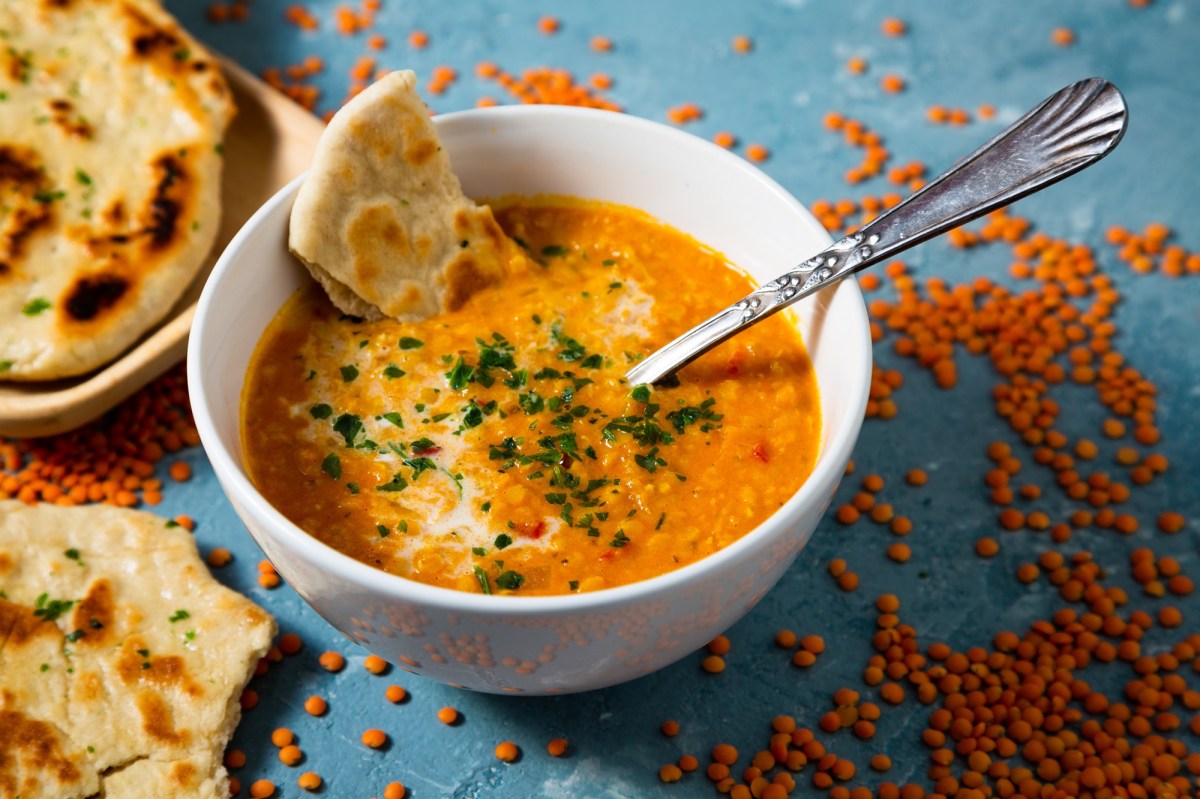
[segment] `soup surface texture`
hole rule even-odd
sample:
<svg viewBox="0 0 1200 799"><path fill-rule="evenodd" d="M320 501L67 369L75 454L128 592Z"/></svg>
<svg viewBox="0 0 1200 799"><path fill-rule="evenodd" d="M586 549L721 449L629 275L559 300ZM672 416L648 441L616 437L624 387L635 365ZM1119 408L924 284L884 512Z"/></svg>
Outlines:
<svg viewBox="0 0 1200 799"><path fill-rule="evenodd" d="M298 291L271 322L251 361L243 398L243 444L251 480L280 512L319 540L371 566L424 583L474 592L537 595L591 591L646 579L694 562L737 540L785 503L810 473L819 448L820 412L814 372L798 333L782 314L764 321L682 370L673 387L630 386L622 377L631 364L753 288L748 278L691 238L628 207L556 197L513 197L492 202L500 226L523 247L526 257L506 282L478 293L462 309L417 323L367 322L339 315L316 285Z"/></svg>

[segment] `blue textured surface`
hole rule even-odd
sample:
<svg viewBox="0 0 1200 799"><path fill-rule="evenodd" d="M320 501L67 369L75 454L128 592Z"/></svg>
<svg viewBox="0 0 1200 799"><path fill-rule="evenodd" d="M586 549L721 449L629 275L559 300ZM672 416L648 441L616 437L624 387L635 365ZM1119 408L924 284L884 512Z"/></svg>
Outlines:
<svg viewBox="0 0 1200 799"><path fill-rule="evenodd" d="M1200 193L1200 92L1200 7L1184 0L1159 0L1139 10L1120 0L975 4L940 0L906 4L801 1L417 2L384 1L373 31L390 39L379 66L415 68L424 81L437 64L454 66L461 77L445 94L427 98L437 112L466 108L485 95L509 102L498 85L475 77L474 64L487 59L514 73L540 65L567 68L581 80L601 70L615 79L609 96L630 113L661 120L668 108L690 100L705 110L704 118L686 128L704 137L725 129L772 151L763 168L804 202L888 191L884 179L849 188L841 177L860 157L820 125L825 111L840 110L883 134L899 165L918 158L937 172L1048 94L1072 80L1099 74L1120 86L1132 107L1129 134L1115 154L1092 169L1016 206L1047 234L1090 245L1123 294L1114 346L1159 387L1158 420L1171 470L1126 503L1142 524L1131 538L1095 528L1078 531L1062 551L1088 550L1141 607L1180 606L1187 632L1200 631L1200 598L1149 601L1128 578L1128 552L1143 544L1179 558L1187 575L1200 578L1196 525L1200 518L1200 430L1195 423L1200 369L1200 276L1134 275L1102 240L1107 226L1166 222L1184 247L1200 248L1194 205ZM993 411L989 392L999 379L985 359L958 355L960 386L946 393L885 344L877 348L878 363L905 373L896 421L867 420L856 454L859 475L877 471L889 481L883 496L914 522L912 561L898 566L883 555L892 538L883 527L864 522L846 529L828 519L777 588L732 631L728 671L715 677L699 670L699 654L631 684L576 696L534 700L469 694L394 670L374 677L361 668L365 654L329 628L286 587L266 592L254 582L260 553L245 534L199 449L188 452L197 479L168 487L160 512L193 514L201 547L229 546L237 560L217 574L276 614L283 630L301 633L306 648L253 682L263 701L247 714L234 739L249 763L235 773L245 786L261 776L275 780L284 796L301 795L294 782L302 769L321 773L330 797L378 797L386 783L400 779L414 797L546 797L716 796L701 771L672 786L658 782L657 768L687 752L702 758L720 740L751 753L765 745L772 716L789 712L813 728L839 686L865 689L860 674L871 653L875 595L895 591L924 644L942 639L959 648L990 644L994 633L1046 617L1065 604L1044 580L1026 587L1013 577L1017 565L1054 546L1044 532L1001 533L982 478L990 439L1010 440L1027 463L1020 480L1045 487L1039 506L1058 521L1074 508ZM167 4L201 39L255 71L318 54L325 59L320 110L332 110L346 93L352 62L368 52L363 33L347 38L334 32L332 1L309 2L321 28L305 33L283 22L284 0L254 0L244 23L211 25L199 0L168 0ZM886 751L897 763L885 779L926 783L927 754L919 734L930 709L912 700L885 711L875 740L864 743L842 731L828 744L860 765L859 783L875 786L881 778L866 770L867 755ZM962 251L936 240L905 257L919 280L938 274L955 283L981 273L1006 281L1011 252L1004 246ZM1060 430L1102 442L1098 467L1119 471L1098 425L1106 414L1092 390L1066 385L1052 392L1064 407ZM815 667L801 672L771 640L781 627L825 636L829 649ZM930 125L924 111L934 103L973 109L986 102L998 107L996 120L957 127ZM299 769L282 766L268 736L279 725L293 729L306 758ZM832 557L845 557L863 580L854 593L839 592L823 568ZM1168 508L1190 519L1186 532L1170 538L1155 530L1154 518ZM335 676L321 671L315 658L328 647L347 654L348 668ZM1124 665L1090 670L1092 684L1112 689L1130 675ZM491 750L503 738L518 742L525 754L511 766L496 762ZM382 727L392 738L386 751L369 751L357 739L367 727ZM895 13L909 22L908 36L887 39L878 24ZM905 77L909 87L897 96L881 93L878 78L890 71ZM973 554L976 539L997 535L1002 552L989 561ZM929 471L929 485L917 490L903 485L903 472L916 465ZM314 692L330 700L325 718L308 717L302 702ZM549 758L544 743L562 735L572 742L568 758ZM444 704L458 707L465 720L448 728L433 716ZM391 682L407 687L411 699L394 707L382 695ZM1052 45L1049 33L1060 25L1076 32L1073 47ZM1157 628L1145 640L1151 653L1180 636ZM558 35L539 34L536 20L547 13L562 19ZM857 54L871 64L865 77L848 75L844 62ZM428 49L411 50L406 35L418 27L431 35ZM729 42L738 33L753 38L753 53L735 56ZM672 740L658 734L659 723L679 719L683 732ZM610 55L588 49L594 34L614 40ZM839 502L858 490L857 475L842 484ZM1200 741L1184 731L1180 737L1194 750Z"/></svg>

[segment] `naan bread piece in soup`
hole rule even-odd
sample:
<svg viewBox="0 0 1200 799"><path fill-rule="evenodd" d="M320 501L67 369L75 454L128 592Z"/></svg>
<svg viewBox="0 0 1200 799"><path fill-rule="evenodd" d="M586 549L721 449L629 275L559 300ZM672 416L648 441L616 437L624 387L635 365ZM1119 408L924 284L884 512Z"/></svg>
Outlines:
<svg viewBox="0 0 1200 799"><path fill-rule="evenodd" d="M4 47L0 49L0 193L5 198L0 211L0 379L30 381L84 374L113 359L164 318L202 266L218 231L222 138L235 109L216 60L153 0L0 0L0 31L4 31Z"/></svg>
<svg viewBox="0 0 1200 799"><path fill-rule="evenodd" d="M0 503L0 739L0 799L70 799L100 794L109 799L157 796L222 799L230 794L221 756L240 715L239 696L275 633L274 619L252 602L216 582L200 559L190 534L149 513L108 507L69 508L4 501Z"/></svg>
<svg viewBox="0 0 1200 799"><path fill-rule="evenodd" d="M380 79L338 111L323 134L310 170L297 195L290 218L289 246L342 312L374 320L386 317L414 322L444 311L457 310L474 292L500 281L514 262L523 258L519 248L504 235L488 208L466 198L416 88L416 77L412 71L397 71Z"/></svg>

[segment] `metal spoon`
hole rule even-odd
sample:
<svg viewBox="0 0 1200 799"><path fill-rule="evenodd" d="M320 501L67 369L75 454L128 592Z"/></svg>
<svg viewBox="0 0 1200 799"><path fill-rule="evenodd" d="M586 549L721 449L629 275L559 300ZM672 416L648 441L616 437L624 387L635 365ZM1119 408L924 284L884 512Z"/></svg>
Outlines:
<svg viewBox="0 0 1200 799"><path fill-rule="evenodd" d="M682 335L636 364L626 375L630 385L651 384L660 381L721 342L800 299L928 239L1043 188L1098 161L1118 144L1127 126L1127 107L1119 90L1105 79L1091 78L1069 85L1050 97L923 188L866 225Z"/></svg>

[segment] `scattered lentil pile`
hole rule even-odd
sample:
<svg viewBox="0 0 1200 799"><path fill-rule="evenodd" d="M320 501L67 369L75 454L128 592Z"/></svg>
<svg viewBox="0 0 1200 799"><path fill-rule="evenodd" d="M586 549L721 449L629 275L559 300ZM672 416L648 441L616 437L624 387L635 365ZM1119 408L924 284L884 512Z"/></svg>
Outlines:
<svg viewBox="0 0 1200 799"><path fill-rule="evenodd" d="M166 473L177 483L191 479L191 468L186 461L170 459L183 448L198 445L199 439L191 414L183 368L177 367L120 405L99 420L66 434L38 439L12 440L0 439L0 496L30 503L49 502L60 505L100 503L129 507L160 504L163 486L161 463L170 460ZM183 517L175 521L190 527L190 521Z"/></svg>

